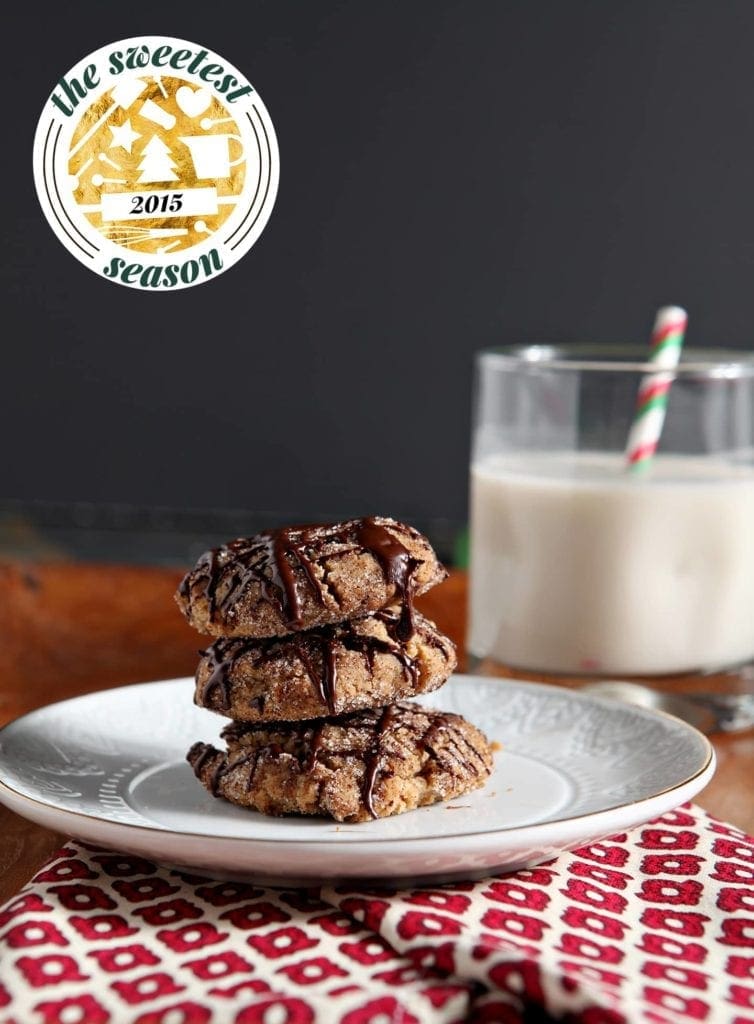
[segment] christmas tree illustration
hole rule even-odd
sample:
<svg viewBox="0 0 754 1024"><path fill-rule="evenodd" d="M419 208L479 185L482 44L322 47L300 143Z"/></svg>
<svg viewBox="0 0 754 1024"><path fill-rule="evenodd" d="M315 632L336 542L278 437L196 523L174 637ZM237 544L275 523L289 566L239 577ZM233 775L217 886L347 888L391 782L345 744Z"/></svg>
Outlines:
<svg viewBox="0 0 754 1024"><path fill-rule="evenodd" d="M145 145L142 152L142 159L137 168L142 172L138 180L139 183L161 182L178 180L170 149L157 135L153 135Z"/></svg>

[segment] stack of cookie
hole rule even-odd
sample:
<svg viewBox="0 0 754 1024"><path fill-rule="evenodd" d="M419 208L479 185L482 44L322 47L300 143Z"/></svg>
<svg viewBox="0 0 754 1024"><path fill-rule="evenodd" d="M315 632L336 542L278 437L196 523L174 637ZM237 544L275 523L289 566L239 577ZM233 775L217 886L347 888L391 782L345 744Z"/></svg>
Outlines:
<svg viewBox="0 0 754 1024"><path fill-rule="evenodd" d="M491 771L491 753L484 735L459 716L428 709L404 699L439 688L457 665L453 643L413 608L413 598L441 581L446 575L428 541L415 530L390 518L372 517L335 524L285 528L238 540L204 554L180 585L175 600L194 629L217 638L202 654L196 675L195 703L232 719L222 734L228 750L196 742L187 755L197 777L213 794L264 813L323 815L350 822L383 817L455 796L482 785Z"/></svg>

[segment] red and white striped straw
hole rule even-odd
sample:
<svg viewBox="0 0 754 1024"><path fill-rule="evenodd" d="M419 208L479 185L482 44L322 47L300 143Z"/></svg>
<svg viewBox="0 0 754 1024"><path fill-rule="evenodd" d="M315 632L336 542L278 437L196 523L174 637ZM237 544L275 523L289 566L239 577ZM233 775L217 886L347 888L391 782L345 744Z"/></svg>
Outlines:
<svg viewBox="0 0 754 1024"><path fill-rule="evenodd" d="M626 448L626 462L628 470L633 473L639 473L648 469L659 442L666 414L669 391L675 376L672 370L678 365L688 320L687 312L680 307L670 306L658 310L651 337L649 362L657 367L657 372L650 372L642 378L638 392L636 409L628 437Z"/></svg>

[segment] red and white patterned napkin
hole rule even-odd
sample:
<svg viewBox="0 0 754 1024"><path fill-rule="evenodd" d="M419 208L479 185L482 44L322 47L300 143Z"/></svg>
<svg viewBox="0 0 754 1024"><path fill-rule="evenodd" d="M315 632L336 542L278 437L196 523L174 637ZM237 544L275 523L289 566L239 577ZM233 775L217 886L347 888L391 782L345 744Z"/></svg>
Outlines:
<svg viewBox="0 0 754 1024"><path fill-rule="evenodd" d="M145 860L68 842L0 913L0 1020L6 1024L225 1024L450 1024L454 1022L509 1024L550 1016L574 1024L617 1024L621 1022L749 1024L754 1020L754 839L688 805L632 831L563 855L540 867L490 879L414 891L337 887L306 891L279 891L246 884L213 881L161 868Z"/></svg>

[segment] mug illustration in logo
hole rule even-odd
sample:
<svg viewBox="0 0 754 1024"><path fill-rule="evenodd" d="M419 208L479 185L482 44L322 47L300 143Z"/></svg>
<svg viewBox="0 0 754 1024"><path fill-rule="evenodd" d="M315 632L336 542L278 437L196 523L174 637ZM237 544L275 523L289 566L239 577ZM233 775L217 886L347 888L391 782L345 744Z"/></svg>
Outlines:
<svg viewBox="0 0 754 1024"><path fill-rule="evenodd" d="M123 285L151 290L177 289L204 282L228 268L250 249L265 227L275 201L279 177L279 159L274 129L262 100L242 74L217 55L190 42L163 37L141 37L112 44L85 58L57 83L39 121L34 146L35 183L42 208L60 241L83 263L105 277Z"/></svg>
<svg viewBox="0 0 754 1024"><path fill-rule="evenodd" d="M236 166L244 159L243 146L243 141L238 135L224 134L180 137L179 141L185 144L189 148L197 178L226 178L230 176L230 169ZM241 152L236 159L230 161L229 150L229 142L234 139L241 147Z"/></svg>

